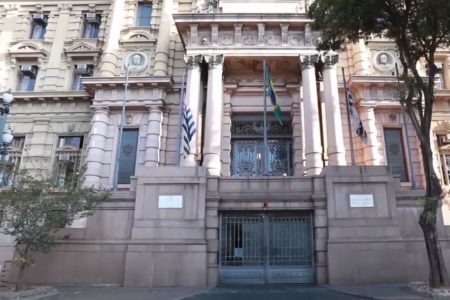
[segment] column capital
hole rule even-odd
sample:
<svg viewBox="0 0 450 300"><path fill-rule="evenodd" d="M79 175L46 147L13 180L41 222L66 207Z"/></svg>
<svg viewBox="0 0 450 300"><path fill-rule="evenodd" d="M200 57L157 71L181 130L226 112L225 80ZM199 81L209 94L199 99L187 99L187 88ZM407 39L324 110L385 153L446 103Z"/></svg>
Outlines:
<svg viewBox="0 0 450 300"><path fill-rule="evenodd" d="M188 69L192 69L199 68L199 64L200 64L203 58L203 56L201 55L185 55L184 58L184 60L188 68Z"/></svg>
<svg viewBox="0 0 450 300"><path fill-rule="evenodd" d="M110 111L109 107L108 106L104 106L92 105L91 107L94 113L103 113L108 115Z"/></svg>
<svg viewBox="0 0 450 300"><path fill-rule="evenodd" d="M224 61L224 55L222 54L218 55L208 55L204 56L205 62L208 63L210 69L218 67L223 65Z"/></svg>
<svg viewBox="0 0 450 300"><path fill-rule="evenodd" d="M162 101L153 101L153 103L145 105L145 106L150 112L155 111L163 112L162 111L164 106L164 102Z"/></svg>
<svg viewBox="0 0 450 300"><path fill-rule="evenodd" d="M306 56L301 55L300 58L300 62L302 69L306 69L313 68L315 63L317 63L319 59L318 53L314 55L304 55Z"/></svg>
<svg viewBox="0 0 450 300"><path fill-rule="evenodd" d="M331 68L335 68L337 64L339 61L339 56L337 53L333 52L328 52L323 55L324 67L326 69Z"/></svg>

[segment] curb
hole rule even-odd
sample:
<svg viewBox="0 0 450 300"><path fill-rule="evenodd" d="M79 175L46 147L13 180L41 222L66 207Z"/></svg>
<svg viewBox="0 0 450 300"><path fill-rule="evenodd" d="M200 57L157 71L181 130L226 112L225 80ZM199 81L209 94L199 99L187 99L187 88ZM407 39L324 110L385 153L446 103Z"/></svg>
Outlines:
<svg viewBox="0 0 450 300"><path fill-rule="evenodd" d="M378 300L382 300L384 299L380 298L369 296L359 294L346 291L339 290L335 289L328 285L322 285L325 289L338 293L345 295L358 297L364 299Z"/></svg>
<svg viewBox="0 0 450 300"><path fill-rule="evenodd" d="M38 287L35 287L31 289L19 292L1 292L0 295L0 300L36 300L55 295L59 294L58 293L58 292L55 288L48 286L42 286Z"/></svg>

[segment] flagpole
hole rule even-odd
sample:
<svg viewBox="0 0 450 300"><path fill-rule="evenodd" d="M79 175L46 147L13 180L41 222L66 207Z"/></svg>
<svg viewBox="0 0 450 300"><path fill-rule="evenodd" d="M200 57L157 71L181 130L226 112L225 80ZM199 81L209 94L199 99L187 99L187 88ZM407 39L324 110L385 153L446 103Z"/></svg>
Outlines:
<svg viewBox="0 0 450 300"><path fill-rule="evenodd" d="M183 72L181 86L179 101L179 109L180 107L179 114L179 126L177 144L177 148L176 165L180 167L181 151L181 146L182 130L182 126L183 120L182 122L183 105L183 101L185 93L186 70L187 69L184 69Z"/></svg>
<svg viewBox="0 0 450 300"><path fill-rule="evenodd" d="M267 86L266 61L264 58L263 63L263 71L264 81L263 79L264 85L263 89L264 91L264 115L263 122L264 142L264 175L268 177L268 148L267 127L267 102L266 97L267 99L267 92L266 90Z"/></svg>
<svg viewBox="0 0 450 300"><path fill-rule="evenodd" d="M350 114L349 104L347 88L346 80L345 75L344 68L342 68L342 73L344 86L344 90L346 102L347 117L348 125L348 129L350 145L351 163L352 166L356 165L355 164L354 145L353 144L352 131L351 127Z"/></svg>

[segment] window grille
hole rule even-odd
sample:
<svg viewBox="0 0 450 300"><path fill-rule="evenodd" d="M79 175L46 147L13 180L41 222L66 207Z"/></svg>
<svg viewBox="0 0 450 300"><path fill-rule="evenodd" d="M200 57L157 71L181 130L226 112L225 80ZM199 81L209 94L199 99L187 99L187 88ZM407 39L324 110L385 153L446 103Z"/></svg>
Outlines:
<svg viewBox="0 0 450 300"><path fill-rule="evenodd" d="M65 136L63 137L59 137L56 152L56 163L54 177L55 175L55 184L59 187L63 187L71 184L75 184L80 170L82 156L83 136Z"/></svg>

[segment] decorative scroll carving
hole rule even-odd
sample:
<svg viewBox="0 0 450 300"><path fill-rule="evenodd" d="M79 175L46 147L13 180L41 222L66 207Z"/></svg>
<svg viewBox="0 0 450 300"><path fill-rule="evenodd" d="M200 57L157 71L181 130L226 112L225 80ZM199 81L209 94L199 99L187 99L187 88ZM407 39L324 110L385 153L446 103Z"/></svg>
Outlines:
<svg viewBox="0 0 450 300"><path fill-rule="evenodd" d="M311 55L307 56L302 56L300 57L300 61L302 69L305 69L314 67L315 63L317 63L319 59L319 56L317 55Z"/></svg>
<svg viewBox="0 0 450 300"><path fill-rule="evenodd" d="M236 45L241 45L242 43L242 30L243 24L234 24L235 32L235 41Z"/></svg>
<svg viewBox="0 0 450 300"><path fill-rule="evenodd" d="M195 11L197 13L214 13L218 12L218 0L197 0L197 3Z"/></svg>
<svg viewBox="0 0 450 300"><path fill-rule="evenodd" d="M333 52L328 52L323 56L324 66L326 68L330 68L335 67L339 60L339 56L337 53Z"/></svg>
<svg viewBox="0 0 450 300"><path fill-rule="evenodd" d="M299 33L289 33L288 36L288 45L293 46L299 46L304 44L304 38L303 34Z"/></svg>
<svg viewBox="0 0 450 300"><path fill-rule="evenodd" d="M229 34L227 35L223 35L219 37L219 44L222 45L226 46L233 45L233 36Z"/></svg>
<svg viewBox="0 0 450 300"><path fill-rule="evenodd" d="M201 55L197 55L191 56L185 55L184 58L184 60L186 64L189 69L198 68L199 68L199 64L200 64L203 58L203 56Z"/></svg>
<svg viewBox="0 0 450 300"><path fill-rule="evenodd" d="M223 64L224 60L224 55L220 54L222 55L209 55L204 57L206 63L208 63L209 67L210 68L214 68L219 66Z"/></svg>

